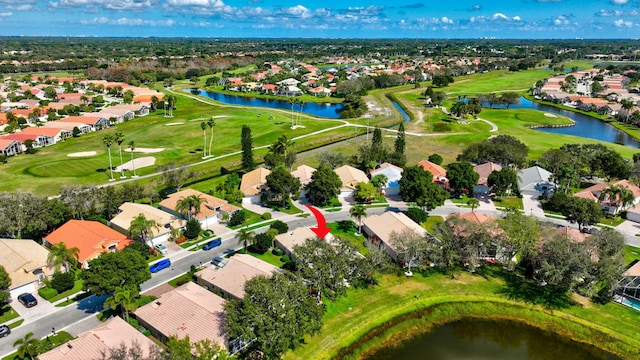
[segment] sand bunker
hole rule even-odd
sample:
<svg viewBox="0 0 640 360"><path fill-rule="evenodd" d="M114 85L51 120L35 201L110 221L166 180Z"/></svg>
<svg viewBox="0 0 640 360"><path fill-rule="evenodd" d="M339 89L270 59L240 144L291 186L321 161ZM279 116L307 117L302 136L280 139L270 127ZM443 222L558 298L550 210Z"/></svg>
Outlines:
<svg viewBox="0 0 640 360"><path fill-rule="evenodd" d="M160 152L166 150L163 148L136 148L132 151L135 153L155 153ZM127 148L128 149L124 149L125 152L131 152L131 150Z"/></svg>
<svg viewBox="0 0 640 360"><path fill-rule="evenodd" d="M166 126L170 126L181 125L185 123L183 122L171 122L173 123L168 123L164 125Z"/></svg>
<svg viewBox="0 0 640 360"><path fill-rule="evenodd" d="M200 122L205 121L205 122L210 119L215 119L226 118L229 116L225 115L217 115L219 116L214 116L206 118L202 118L189 120L189 122L196 122L196 121Z"/></svg>
<svg viewBox="0 0 640 360"><path fill-rule="evenodd" d="M71 153L66 156L70 157L85 157L94 156L96 155L96 151L87 151L85 152L81 152Z"/></svg>
<svg viewBox="0 0 640 360"><path fill-rule="evenodd" d="M156 160L154 156L143 157L137 158L131 161L129 161L119 166L114 169L115 172L121 172L122 170L127 171L133 171L135 165L135 169L137 169L154 165Z"/></svg>
<svg viewBox="0 0 640 360"><path fill-rule="evenodd" d="M557 117L557 115L550 113L544 113L544 116L548 117L552 117L553 118Z"/></svg>

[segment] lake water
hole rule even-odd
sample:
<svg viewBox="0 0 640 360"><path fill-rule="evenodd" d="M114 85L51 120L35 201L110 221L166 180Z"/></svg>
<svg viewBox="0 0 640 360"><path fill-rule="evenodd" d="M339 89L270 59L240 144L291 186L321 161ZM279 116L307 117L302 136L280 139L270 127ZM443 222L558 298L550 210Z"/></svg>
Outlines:
<svg viewBox="0 0 640 360"><path fill-rule="evenodd" d="M225 104L247 106L273 108L287 110L291 111L292 107L289 101L266 99L259 98L225 94L203 90L198 90L197 95L209 98ZM338 111L344 106L341 104L319 103L306 102L302 108L302 112L308 114L315 116L327 118L339 118L339 114ZM294 111L300 111L300 104L294 104ZM187 92L192 93L192 89L186 89Z"/></svg>
<svg viewBox="0 0 640 360"><path fill-rule="evenodd" d="M640 148L640 141L607 123L598 119L574 112L560 109L555 107L536 103L528 100L522 97L519 104L510 106L511 109L518 108L527 108L564 116L575 121L575 125L570 127L548 128L538 128L535 130L543 132L576 136L620 144L636 148ZM493 108L500 108L500 106L493 106Z"/></svg>
<svg viewBox="0 0 640 360"><path fill-rule="evenodd" d="M584 360L588 359L599 360L613 360L619 358L594 347L570 341L559 336L533 327L514 322L508 321L477 319L465 319L446 324L437 328L433 331L419 336L406 343L401 347L384 349L366 358L368 360L389 360L393 359L412 360L432 359L437 360L537 360Z"/></svg>

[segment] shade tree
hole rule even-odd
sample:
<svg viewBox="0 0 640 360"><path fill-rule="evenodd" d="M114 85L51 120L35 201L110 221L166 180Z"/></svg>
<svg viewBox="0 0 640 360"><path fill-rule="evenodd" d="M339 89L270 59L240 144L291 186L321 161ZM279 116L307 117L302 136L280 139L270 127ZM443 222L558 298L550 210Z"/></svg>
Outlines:
<svg viewBox="0 0 640 360"><path fill-rule="evenodd" d="M151 278L149 267L145 259L138 251L126 249L114 252L106 252L89 262L89 268L81 272L81 277L83 281L83 289L94 295L107 295L112 293L119 287L124 287L139 290L139 285Z"/></svg>
<svg viewBox="0 0 640 360"><path fill-rule="evenodd" d="M479 174L475 172L473 166L468 162L456 162L447 165L446 169L447 171L447 177L449 181L449 186L454 195L468 194L472 194L474 188L478 182Z"/></svg>
<svg viewBox="0 0 640 360"><path fill-rule="evenodd" d="M342 183L339 176L334 172L332 168L325 164L321 164L316 171L312 174L310 182L305 187L305 192L307 200L313 205L319 206L323 206L327 204L339 194Z"/></svg>

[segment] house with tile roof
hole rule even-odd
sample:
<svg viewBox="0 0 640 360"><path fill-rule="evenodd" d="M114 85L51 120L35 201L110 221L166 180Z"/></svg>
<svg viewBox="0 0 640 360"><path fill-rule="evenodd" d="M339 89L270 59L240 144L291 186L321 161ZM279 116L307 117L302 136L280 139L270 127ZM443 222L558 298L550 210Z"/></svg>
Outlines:
<svg viewBox="0 0 640 360"><path fill-rule="evenodd" d="M4 139L15 140L21 143L23 147L23 151L27 150L26 144L27 140L32 140L32 147L42 147L51 145L55 143L54 138L49 136L32 133L25 133L21 131L10 134L1 136Z"/></svg>
<svg viewBox="0 0 640 360"><path fill-rule="evenodd" d="M125 202L119 208L119 213L109 222L109 226L123 234L129 235L129 228L132 221L141 214L148 220L153 220L156 226L151 228L147 242L150 247L154 246L168 240L170 237L172 229L178 229L182 228L186 225L186 221L181 217L149 205L129 202Z"/></svg>
<svg viewBox="0 0 640 360"><path fill-rule="evenodd" d="M92 126L83 123L69 122L49 121L51 122L47 122L42 126L45 128L51 128L63 130L73 133L73 129L77 127L81 134L85 134L90 132L93 130Z"/></svg>
<svg viewBox="0 0 640 360"><path fill-rule="evenodd" d="M300 181L301 187L299 197L304 198L306 193L304 188L307 184L311 182L311 178L316 169L309 166L303 164L303 165L298 166L295 170L291 171L291 175L296 178Z"/></svg>
<svg viewBox="0 0 640 360"><path fill-rule="evenodd" d="M399 213L388 211L379 215L372 215L367 217L362 220L362 231L367 237L368 241L380 246L391 256L394 261L398 261L397 249L392 240L393 234L400 234L406 231L413 232L421 236L426 236L426 230L416 223L403 213Z"/></svg>
<svg viewBox="0 0 640 360"><path fill-rule="evenodd" d="M0 263L5 269L11 280L9 291L12 299L16 299L19 294L26 293L34 293L43 283L44 279L52 276L55 268L47 266L47 259L49 255L49 251L44 247L32 240L24 239L0 239Z"/></svg>
<svg viewBox="0 0 640 360"><path fill-rule="evenodd" d="M224 307L225 299L207 290L192 281L187 283L162 295L156 300L137 309L134 313L140 324L149 330L154 337L165 344L171 336L182 339L188 335L191 342L197 342L208 339L218 344L223 348L227 348L224 331Z"/></svg>
<svg viewBox="0 0 640 360"><path fill-rule="evenodd" d="M23 152L23 148L20 142L13 140L0 138L0 155L9 156L17 155L18 154Z"/></svg>
<svg viewBox="0 0 640 360"><path fill-rule="evenodd" d="M383 188L384 195L399 195L399 181L402 177L403 169L397 166L386 162L381 164L375 169L370 171L370 177L372 178L378 175L383 175L387 178L387 182Z"/></svg>
<svg viewBox="0 0 640 360"><path fill-rule="evenodd" d="M552 173L538 166L533 166L528 168L519 170L517 173L517 179L519 190L523 194L538 196L544 195L549 197L555 188L555 184L551 180Z"/></svg>
<svg viewBox="0 0 640 360"><path fill-rule="evenodd" d="M368 183L369 179L364 172L358 169L348 165L344 165L333 170L339 177L342 183L342 187L339 196L344 197L351 195L355 189L356 185L361 182Z"/></svg>
<svg viewBox="0 0 640 360"><path fill-rule="evenodd" d="M286 254L293 258L295 257L294 252L294 247L299 245L303 245L307 239L317 238L317 235L308 227L299 227L285 233L276 235L274 242L274 246L282 250ZM326 241L330 241L334 238L332 234L328 233L325 237Z"/></svg>
<svg viewBox="0 0 640 360"><path fill-rule="evenodd" d="M274 273L283 271L279 268L266 262L248 254L236 254L228 258L224 266L219 266L211 265L202 270L195 273L196 282L210 290L214 290L222 294L223 297L230 299L242 299L244 296L244 286L246 282L258 276L269 277Z"/></svg>
<svg viewBox="0 0 640 360"><path fill-rule="evenodd" d="M624 179L612 182L596 184L590 187L576 193L572 196L588 199L597 202L604 211L608 214L614 215L623 210L634 207L640 203L640 188L628 180ZM630 191L633 196L633 201L629 204L625 205L616 199L609 198L609 195L606 194L606 190L613 186L625 188Z"/></svg>
<svg viewBox="0 0 640 360"><path fill-rule="evenodd" d="M57 128L53 128L41 126L42 127L27 127L21 130L22 134L34 134L39 135L46 136L52 139L53 143L56 143L65 139L73 135L71 131L64 129Z"/></svg>
<svg viewBox="0 0 640 360"><path fill-rule="evenodd" d="M243 202L260 203L260 196L266 184L266 176L270 174L270 170L263 167L259 167L243 175L240 186L240 190L244 195Z"/></svg>
<svg viewBox="0 0 640 360"><path fill-rule="evenodd" d="M96 258L105 252L112 252L123 249L134 241L125 235L97 221L75 220L70 220L43 238L44 246L49 246L54 244L63 243L69 248L77 247L80 250L78 258L82 268L87 268L89 261Z"/></svg>
<svg viewBox="0 0 640 360"><path fill-rule="evenodd" d="M100 359L112 349L119 348L123 343L128 349L139 347L143 357L146 358L157 345L151 340L129 324L119 317L115 316L108 320L102 325L88 331L81 333L75 338L66 343L37 356L39 360L77 360Z"/></svg>
<svg viewBox="0 0 640 360"><path fill-rule="evenodd" d="M441 166L427 160L421 160L417 165L421 167L426 171L430 172L433 177L433 182L435 182L446 188L448 185L448 179L446 176L446 170Z"/></svg>
<svg viewBox="0 0 640 360"><path fill-rule="evenodd" d="M193 189L185 189L175 193L169 194L167 198L163 200L159 203L159 208L162 210L185 219L189 217L176 210L178 202L182 199L191 196L201 197L204 200L200 206L199 213L194 216L201 223L204 228L208 228L208 225L218 222L225 214L231 215L232 213L241 209L241 208L231 204L226 200L209 195Z"/></svg>
<svg viewBox="0 0 640 360"><path fill-rule="evenodd" d="M102 116L96 116L98 117L90 116L69 116L69 117L62 119L56 121L56 123L78 123L90 126L93 132L94 131L110 127L110 123L109 118Z"/></svg>
<svg viewBox="0 0 640 360"><path fill-rule="evenodd" d="M503 168L500 165L492 162L488 162L483 164L478 165L473 168L474 172L478 173L479 175L478 181L476 186L473 192L480 194L488 194L490 190L490 187L488 183L488 178L491 173L495 171L499 171Z"/></svg>

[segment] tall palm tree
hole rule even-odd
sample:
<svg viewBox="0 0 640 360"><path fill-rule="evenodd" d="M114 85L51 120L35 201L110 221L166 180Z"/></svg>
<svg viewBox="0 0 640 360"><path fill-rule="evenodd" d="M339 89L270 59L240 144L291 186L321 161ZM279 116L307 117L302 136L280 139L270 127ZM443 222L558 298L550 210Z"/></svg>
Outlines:
<svg viewBox="0 0 640 360"><path fill-rule="evenodd" d="M349 211L350 216L356 219L358 223L359 227L358 228L358 232L360 235L361 231L362 223L362 218L366 217L367 215L366 209L364 206L360 205L354 205Z"/></svg>
<svg viewBox="0 0 640 360"><path fill-rule="evenodd" d="M294 97L290 97L289 100L291 106L292 116L292 129L294 126L294 104L296 103L296 99Z"/></svg>
<svg viewBox="0 0 640 360"><path fill-rule="evenodd" d="M141 213L131 221L128 231L131 238L140 237L145 244L152 229L159 229L155 221L146 219L145 215Z"/></svg>
<svg viewBox="0 0 640 360"><path fill-rule="evenodd" d="M474 198L470 198L467 202L467 205L471 207L472 212L474 212L474 209L478 207L479 205L479 201L477 198L473 197Z"/></svg>
<svg viewBox="0 0 640 360"><path fill-rule="evenodd" d="M103 141L104 145L108 148L109 163L110 177L110 181L114 180L113 174L113 170L111 154L110 149L113 144L115 140L113 136L111 135L106 135L103 137Z"/></svg>
<svg viewBox="0 0 640 360"><path fill-rule="evenodd" d="M136 173L135 165L134 160L134 155L135 145L134 141L130 141L128 144L128 147L130 151L131 157L131 162L133 169L133 176L134 178L138 177Z"/></svg>
<svg viewBox="0 0 640 360"><path fill-rule="evenodd" d="M301 100L298 100L300 108L299 110L298 125L302 126L301 125L301 119L304 106L305 103L304 100L300 99Z"/></svg>
<svg viewBox="0 0 640 360"><path fill-rule="evenodd" d="M245 254L247 252L247 248L249 244L253 243L254 239L254 233L250 231L249 232L246 227L239 230L236 236L236 240L237 239L239 243L243 244Z"/></svg>
<svg viewBox="0 0 640 360"><path fill-rule="evenodd" d="M185 197L181 197L178 201L176 205L176 210L179 212L187 215L188 220L191 220L192 217L195 217L199 214L201 205L206 201L201 196L196 194Z"/></svg>
<svg viewBox="0 0 640 360"><path fill-rule="evenodd" d="M124 141L124 136L125 135L120 132L116 132L118 133L115 133L114 138L115 142L117 143L119 148L120 164L120 170L121 174L120 178L127 178L124 174L123 164L122 151L122 144Z"/></svg>
<svg viewBox="0 0 640 360"><path fill-rule="evenodd" d="M173 117L173 108L176 101L176 97L173 95L169 95L165 97L168 104L169 111L168 113L168 117Z"/></svg>
<svg viewBox="0 0 640 360"><path fill-rule="evenodd" d="M110 308L115 311L119 306L121 310L125 315L125 319L128 323L129 317L129 311L135 311L138 307L138 302L136 298L139 295L135 289L128 288L118 287L111 296L104 300L103 306L105 309Z"/></svg>
<svg viewBox="0 0 640 360"><path fill-rule="evenodd" d="M47 259L47 266L53 266L55 273L59 271L61 267L64 267L67 272L69 269L69 264L76 266L78 262L79 254L80 250L76 247L68 248L64 242L59 243L50 245L49 253Z"/></svg>
<svg viewBox="0 0 640 360"><path fill-rule="evenodd" d="M209 150L209 156L210 156L214 155L212 153L213 135L213 129L216 125L215 119L213 118L212 118L207 121L207 125L210 129L211 133L210 135Z"/></svg>
<svg viewBox="0 0 640 360"><path fill-rule="evenodd" d="M619 208L624 208L628 206L634 202L635 198L633 194L627 187L619 185L612 185L607 188L603 190L599 197L599 201L608 200L610 205L608 206L613 207L617 210Z"/></svg>
<svg viewBox="0 0 640 360"><path fill-rule="evenodd" d="M26 358L34 360L38 354L38 346L40 342L37 338L33 338L34 333L29 332L22 338L17 340L13 343L13 347L16 348L17 354L20 358Z"/></svg>
<svg viewBox="0 0 640 360"><path fill-rule="evenodd" d="M200 126L203 131L204 138L203 145L203 158L205 158L207 157L207 153L206 134L206 130L207 126L206 122L201 122Z"/></svg>

